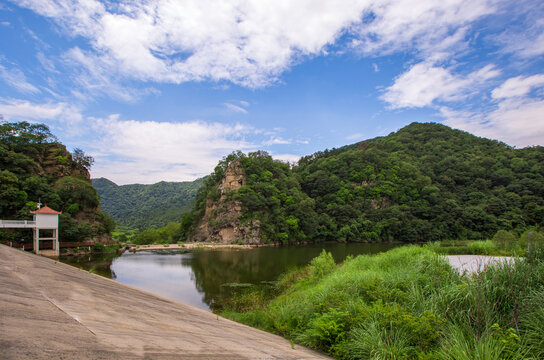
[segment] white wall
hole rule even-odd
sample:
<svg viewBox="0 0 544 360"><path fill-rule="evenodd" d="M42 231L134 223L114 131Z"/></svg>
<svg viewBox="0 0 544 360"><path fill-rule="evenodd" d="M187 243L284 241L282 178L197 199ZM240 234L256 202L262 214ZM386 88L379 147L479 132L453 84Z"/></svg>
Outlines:
<svg viewBox="0 0 544 360"><path fill-rule="evenodd" d="M58 228L58 215L54 214L35 214L36 227L41 228Z"/></svg>

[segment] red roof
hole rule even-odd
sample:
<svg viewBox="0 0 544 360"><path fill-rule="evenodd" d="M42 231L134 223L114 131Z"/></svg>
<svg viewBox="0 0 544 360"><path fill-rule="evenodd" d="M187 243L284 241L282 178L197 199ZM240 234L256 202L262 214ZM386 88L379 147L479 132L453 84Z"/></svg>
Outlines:
<svg viewBox="0 0 544 360"><path fill-rule="evenodd" d="M48 205L45 205L39 209L35 211L30 211L30 213L35 214L60 214L63 212L58 212L46 206Z"/></svg>

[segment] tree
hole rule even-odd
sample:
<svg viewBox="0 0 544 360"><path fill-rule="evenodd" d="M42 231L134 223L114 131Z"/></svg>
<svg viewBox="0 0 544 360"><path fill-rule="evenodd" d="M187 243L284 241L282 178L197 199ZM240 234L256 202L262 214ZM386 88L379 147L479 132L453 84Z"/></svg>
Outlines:
<svg viewBox="0 0 544 360"><path fill-rule="evenodd" d="M14 145L38 144L54 142L58 139L50 132L49 126L42 124L31 124L27 122L17 122L15 123L6 123L0 124L0 142L7 144Z"/></svg>
<svg viewBox="0 0 544 360"><path fill-rule="evenodd" d="M90 170L91 166L93 165L95 160L92 156L88 155L85 154L84 151L78 148L75 148L72 155L74 162L84 167L85 169Z"/></svg>

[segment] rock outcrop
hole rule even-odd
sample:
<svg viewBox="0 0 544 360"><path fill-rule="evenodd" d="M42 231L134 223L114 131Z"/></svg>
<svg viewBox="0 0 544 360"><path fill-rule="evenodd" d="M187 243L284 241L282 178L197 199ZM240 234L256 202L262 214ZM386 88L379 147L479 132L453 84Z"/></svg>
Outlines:
<svg viewBox="0 0 544 360"><path fill-rule="evenodd" d="M198 225L196 230L191 236L190 240L195 241L203 241L223 243L259 244L260 242L258 221L251 221L247 223L243 223L240 219L242 212L242 206L240 202L233 198L234 193L247 183L247 177L240 161L235 161L229 165L219 186L220 196L218 200L208 199L206 203L205 213Z"/></svg>

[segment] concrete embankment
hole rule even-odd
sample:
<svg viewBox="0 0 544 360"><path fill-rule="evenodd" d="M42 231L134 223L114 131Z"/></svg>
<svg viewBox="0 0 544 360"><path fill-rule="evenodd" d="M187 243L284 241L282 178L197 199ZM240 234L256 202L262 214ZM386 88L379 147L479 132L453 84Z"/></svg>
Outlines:
<svg viewBox="0 0 544 360"><path fill-rule="evenodd" d="M148 293L55 261L0 245L0 354L2 359L220 359L326 359L324 355L296 345L293 350L289 341L274 335L239 324L202 310Z"/></svg>

